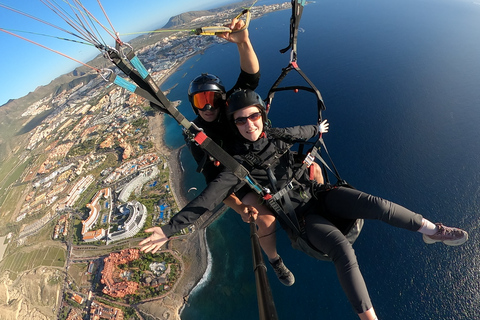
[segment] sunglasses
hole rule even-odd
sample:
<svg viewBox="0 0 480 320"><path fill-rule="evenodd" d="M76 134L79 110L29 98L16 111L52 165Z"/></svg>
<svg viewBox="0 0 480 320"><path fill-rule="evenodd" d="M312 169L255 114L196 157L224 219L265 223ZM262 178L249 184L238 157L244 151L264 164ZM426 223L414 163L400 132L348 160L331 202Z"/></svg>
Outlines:
<svg viewBox="0 0 480 320"><path fill-rule="evenodd" d="M262 116L260 112L257 112L252 114L247 117L241 117L234 119L234 123L238 126L245 125L247 122L247 120L254 121L255 121L261 118L261 116Z"/></svg>
<svg viewBox="0 0 480 320"><path fill-rule="evenodd" d="M193 95L193 104L197 109L202 110L208 105L210 106L206 109L214 109L218 108L221 104L218 102L223 101L223 97L222 93L211 91L206 91L204 92L200 92Z"/></svg>

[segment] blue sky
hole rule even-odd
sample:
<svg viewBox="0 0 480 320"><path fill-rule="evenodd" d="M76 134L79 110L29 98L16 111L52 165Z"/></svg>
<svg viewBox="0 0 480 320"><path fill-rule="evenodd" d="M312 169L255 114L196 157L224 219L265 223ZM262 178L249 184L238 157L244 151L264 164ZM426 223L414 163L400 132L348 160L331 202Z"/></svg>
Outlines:
<svg viewBox="0 0 480 320"><path fill-rule="evenodd" d="M1 78L0 105L4 104L10 99L20 98L41 85L45 85L58 76L76 68L79 64L69 59L6 33L0 31L0 41L2 49L2 58L0 62ZM134 2L125 0L102 0L102 4L117 32L121 34L155 29L163 26L171 16L188 11L213 8L228 3L237 2L233 0L216 1L212 0L177 0L173 1L159 0L143 0ZM74 39L73 36L30 18L0 7L0 28L40 33ZM29 33L13 31L17 34L82 61L88 61L100 52L96 49L90 46ZM0 0L0 4L11 7L71 31L72 29L58 16L39 0L20 1L16 0ZM108 23L99 6L97 0L82 0L81 3L97 18L107 27ZM69 8L64 0L54 1L64 8ZM106 42L114 46L113 39L106 37Z"/></svg>

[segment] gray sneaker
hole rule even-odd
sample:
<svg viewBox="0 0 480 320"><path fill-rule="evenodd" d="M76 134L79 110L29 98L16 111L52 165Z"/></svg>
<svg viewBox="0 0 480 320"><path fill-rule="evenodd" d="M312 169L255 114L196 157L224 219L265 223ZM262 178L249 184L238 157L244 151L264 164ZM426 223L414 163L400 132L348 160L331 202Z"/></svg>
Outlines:
<svg viewBox="0 0 480 320"><path fill-rule="evenodd" d="M428 244L432 244L436 242L442 242L446 245L452 246L456 246L460 245L464 243L468 240L468 233L462 229L451 227L447 227L439 223L435 223L439 230L433 235L429 235L423 234L423 238L424 242Z"/></svg>
<svg viewBox="0 0 480 320"><path fill-rule="evenodd" d="M270 264L274 270L280 282L286 286L290 286L294 284L295 280L295 278L291 271L285 266L281 257L279 256L277 260L272 263L271 261Z"/></svg>

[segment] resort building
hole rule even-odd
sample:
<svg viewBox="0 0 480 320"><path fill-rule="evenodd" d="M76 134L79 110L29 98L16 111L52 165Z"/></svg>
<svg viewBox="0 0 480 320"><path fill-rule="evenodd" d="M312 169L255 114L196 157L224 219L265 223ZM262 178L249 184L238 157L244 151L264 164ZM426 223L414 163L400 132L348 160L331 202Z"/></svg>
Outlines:
<svg viewBox="0 0 480 320"><path fill-rule="evenodd" d="M149 181L155 178L160 172L156 165L150 168L152 169L141 172L138 176L133 179L123 188L118 197L118 200L122 202L126 202L130 196L130 195L135 189L140 188Z"/></svg>
<svg viewBox="0 0 480 320"><path fill-rule="evenodd" d="M135 293L137 291L139 284L132 281L124 281L120 274L121 270L117 266L120 264L124 264L137 259L140 257L138 249L125 249L118 253L112 253L104 259L104 267L102 271L102 276L101 283L105 285L102 292L113 297L123 297L126 295Z"/></svg>
<svg viewBox="0 0 480 320"><path fill-rule="evenodd" d="M108 234L108 240L115 241L131 237L138 233L143 227L145 223L147 216L147 210L144 205L137 201L131 201L119 208L121 212L125 212L129 215L125 223L121 226L121 230Z"/></svg>
<svg viewBox="0 0 480 320"><path fill-rule="evenodd" d="M100 211L100 206L99 201L103 195L104 199L109 199L111 196L111 188L104 188L96 193L92 200L92 201L85 206L91 210L87 219L82 221L83 226L82 231L83 240L87 242L95 241L103 239L106 233L105 229L101 229L93 231L89 231L96 223L98 219Z"/></svg>

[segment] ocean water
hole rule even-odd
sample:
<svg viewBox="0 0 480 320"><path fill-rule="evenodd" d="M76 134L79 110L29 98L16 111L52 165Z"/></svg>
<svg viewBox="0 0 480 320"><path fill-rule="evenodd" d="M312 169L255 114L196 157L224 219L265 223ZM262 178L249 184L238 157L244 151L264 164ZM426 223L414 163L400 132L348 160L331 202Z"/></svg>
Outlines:
<svg viewBox="0 0 480 320"><path fill-rule="evenodd" d="M359 189L394 201L422 214L430 220L464 228L470 233L470 240L460 248L424 244L419 234L397 229L375 221L367 221L354 247L375 308L380 319L447 320L452 319L480 319L480 260L478 256L480 209L480 14L480 3L476 1L448 0L366 0L362 1L326 0L308 4L304 11L298 45L298 64L320 89L327 108L322 114L332 124L325 140L342 177ZM228 212L206 230L213 261L210 277L191 296L182 316L183 320L218 319L258 319L257 303L248 227L235 213ZM283 231L277 232L278 251L297 278L292 288L281 285L269 267L268 273L279 319L357 319L340 287L332 263L317 261L292 249ZM290 59L288 54L282 55L277 51L287 45L290 10L273 13L251 22L249 30L261 64L262 79L258 90L263 97ZM233 85L239 70L235 45L215 45L189 60L164 84L163 89L178 83L169 96L173 100L182 99L181 111L193 118L186 94L189 81L202 72L214 73L221 77L227 88ZM303 94L278 93L269 116L276 127L310 123L315 116L315 104ZM166 142L173 147L183 144L178 124L167 118ZM204 186L202 176L187 175L185 188ZM195 166L187 151L181 156L185 169L192 173ZM300 80L292 72L287 79L297 84Z"/></svg>

